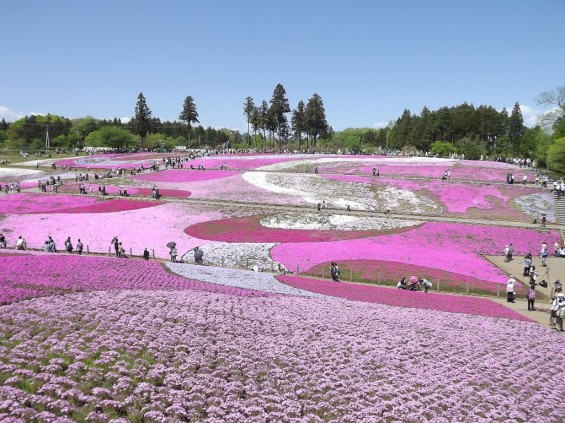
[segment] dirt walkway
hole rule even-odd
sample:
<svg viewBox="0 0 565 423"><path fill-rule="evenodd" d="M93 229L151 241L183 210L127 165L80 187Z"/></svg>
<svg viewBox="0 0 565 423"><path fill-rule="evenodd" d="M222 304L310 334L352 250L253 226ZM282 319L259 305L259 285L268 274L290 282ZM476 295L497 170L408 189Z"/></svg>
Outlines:
<svg viewBox="0 0 565 423"><path fill-rule="evenodd" d="M542 267L540 257L533 255L538 252L532 249L533 260L533 264L539 272L538 282L542 280L548 281L548 287L544 288L539 285L536 289L538 292L535 305L536 311L528 311L525 297L525 293L518 294L515 303L508 303L502 292L500 298L493 298L493 300L513 310L546 326L549 324L549 317L551 286L557 278L565 283L565 258L550 256L546 259L547 267ZM506 273L513 276L527 288L529 284L529 278L523 276L523 265L522 267L523 256L515 256L511 262L505 262L504 256L488 256L486 258ZM549 245L549 251L553 252L553 247Z"/></svg>

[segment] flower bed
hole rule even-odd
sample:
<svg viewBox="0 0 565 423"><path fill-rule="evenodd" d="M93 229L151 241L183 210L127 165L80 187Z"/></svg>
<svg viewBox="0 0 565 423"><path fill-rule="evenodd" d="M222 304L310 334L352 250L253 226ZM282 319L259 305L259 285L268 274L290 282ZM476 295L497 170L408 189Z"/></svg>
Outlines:
<svg viewBox="0 0 565 423"><path fill-rule="evenodd" d="M496 284L472 277L431 267L416 265L409 262L374 260L348 260L346 261L338 261L342 279L347 281L351 279L357 281L375 284L377 283L396 286L397 282L403 277L414 275L432 282L434 292L439 287L441 291L447 291L463 293L482 294L497 294L504 295L506 286L500 284ZM328 278L331 262L319 264L308 270L307 274L312 276ZM524 291L523 287L518 283L516 289L518 293Z"/></svg>
<svg viewBox="0 0 565 423"><path fill-rule="evenodd" d="M163 171L140 174L133 176L132 179L159 183L166 182L180 183L205 181L207 180L224 178L240 174L238 172L230 171L198 171L188 170L167 170Z"/></svg>
<svg viewBox="0 0 565 423"><path fill-rule="evenodd" d="M355 210L382 211L388 209L392 211L428 214L437 214L441 212L441 206L428 198L410 191L398 189L391 187L378 191L373 190L370 185L336 180L330 180L315 174L276 173L255 171L244 173L242 177L248 183L278 195L296 196L302 198L306 203L314 205L325 201L328 207L346 210L347 205Z"/></svg>
<svg viewBox="0 0 565 423"><path fill-rule="evenodd" d="M159 262L134 259L122 259L103 257L68 255L29 254L16 256L0 254L0 264L3 282L0 288L0 304L37 296L67 293L81 291L134 289L163 290L176 290L193 289L237 295L260 295L255 290L249 291L233 286L206 283L198 280L177 276L165 271Z"/></svg>
<svg viewBox="0 0 565 423"><path fill-rule="evenodd" d="M419 193L428 197L432 200L441 202L446 208L447 214L459 215L464 214L469 217L529 221L534 210L539 214L545 213L551 222L555 221L555 211L551 194L539 188L530 186L475 184L452 182L437 180L422 180L395 178L329 174L322 176L327 179L369 185L378 190L384 190L390 187ZM523 212L515 209L514 204L518 205Z"/></svg>
<svg viewBox="0 0 565 423"><path fill-rule="evenodd" d="M273 274L243 270L176 263L166 263L167 268L176 274L192 280L196 280L212 284L217 284L249 290L266 292L274 294L280 294L313 297L320 296L312 292L294 288L277 280Z"/></svg>
<svg viewBox="0 0 565 423"><path fill-rule="evenodd" d="M131 249L133 255L140 256L145 246L154 251L157 258L169 258L169 250L165 245L171 241L176 242L179 255L185 254L188 250L202 244L201 240L187 237L183 232L187 225L223 218L225 213L202 206L183 203L160 203L152 200L145 202L156 206L112 213L110 218L105 213L91 214L63 214L59 213L20 215L10 214L0 221L0 231L5 234L9 245L14 245L18 236L25 236L29 248L42 248L48 234L52 235L60 249L64 241L69 235L74 243L79 237L89 252L108 253L111 239L116 236L122 241L128 255ZM120 199L125 202L137 203L140 201Z"/></svg>
<svg viewBox="0 0 565 423"><path fill-rule="evenodd" d="M288 242L294 243L313 242L326 242L371 237L378 234L380 230L357 230L343 231L316 229L309 230L305 229L282 229L263 226L260 220L272 218L272 216L257 215L204 222L189 226L185 230L186 234L196 238L216 241L233 242L283 243ZM390 230L398 231L407 228L395 229ZM386 230L382 232L391 232Z"/></svg>
<svg viewBox="0 0 565 423"><path fill-rule="evenodd" d="M554 422L562 420L560 392L565 388L565 382L558 376L565 368L559 360L544 360L539 357L559 357L563 337L539 325L518 320L484 317L331 299L288 297L248 298L193 291L170 292L116 291L77 294L29 301L0 308L0 418L9 421L127 421L137 419L149 421L220 421L230 423L246 421L324 422L330 417L337 421L425 421Z"/></svg>
<svg viewBox="0 0 565 423"><path fill-rule="evenodd" d="M326 295L358 301L396 306L425 309L492 317L501 317L509 319L531 321L518 313L493 301L486 299L428 292L408 291L398 289L360 284L356 284L339 282L285 275L280 275L277 279L293 287Z"/></svg>
<svg viewBox="0 0 565 423"><path fill-rule="evenodd" d="M92 185L93 195L98 195L98 188L104 186L107 194L116 196L119 195L119 191L124 188L128 190L128 195L132 197L152 197L152 187L135 187L127 185L93 184L86 183L85 188L88 194L90 191L90 185ZM192 195L190 191L185 190L162 188L159 187L159 192L163 197L172 198L186 198ZM57 192L68 193L79 193L79 183L65 184L59 188Z"/></svg>
<svg viewBox="0 0 565 423"><path fill-rule="evenodd" d="M125 199L103 199L86 196L72 196L61 194L47 194L22 193L0 197L0 214L42 214L65 213L106 213L122 211L135 210L159 205L161 203L146 201L132 201Z"/></svg>
<svg viewBox="0 0 565 423"><path fill-rule="evenodd" d="M289 242L275 246L271 251L271 255L275 261L282 262L291 270L299 266L301 271L306 271L320 264L335 261L362 260L378 260L410 263L416 265L437 269L491 282L503 283L507 280L505 274L485 260L481 255L502 255L505 245L512 242L515 248L514 252L516 256L537 251L543 241L550 245L561 238L557 232L541 233L534 230L500 227L475 226L466 224L428 222L416 228L398 233L368 238L338 241L330 243L310 242Z"/></svg>

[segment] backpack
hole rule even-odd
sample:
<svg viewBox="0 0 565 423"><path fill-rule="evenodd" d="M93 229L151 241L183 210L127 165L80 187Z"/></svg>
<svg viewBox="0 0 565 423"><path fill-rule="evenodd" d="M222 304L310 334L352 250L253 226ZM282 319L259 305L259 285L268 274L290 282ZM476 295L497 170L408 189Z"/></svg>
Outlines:
<svg viewBox="0 0 565 423"><path fill-rule="evenodd" d="M528 298L530 300L535 300L536 296L536 291L532 289L530 291L529 289Z"/></svg>

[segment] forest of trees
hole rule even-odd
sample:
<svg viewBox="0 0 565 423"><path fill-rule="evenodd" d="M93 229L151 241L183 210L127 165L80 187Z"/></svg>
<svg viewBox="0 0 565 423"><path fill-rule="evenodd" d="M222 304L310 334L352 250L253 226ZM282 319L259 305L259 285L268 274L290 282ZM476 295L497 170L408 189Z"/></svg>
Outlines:
<svg viewBox="0 0 565 423"><path fill-rule="evenodd" d="M433 153L444 157L452 153L465 154L465 158L474 159L481 157L529 157L537 159L541 164L565 171L565 85L543 93L537 98L539 104L553 106L551 113L545 114L538 127L525 128L519 104L515 104L510 112L483 105L476 107L469 103L432 110L425 107L416 115L407 109L385 128L351 128L336 132L328 123L322 97L315 92L306 102L300 100L294 109L291 109L283 84L277 84L269 101L264 99L256 103L252 97L244 98L243 111L248 129L243 133L227 129L204 128L200 123L195 99L188 95L179 109L178 121L163 121L153 116L143 93L139 93L134 109L134 117L127 123L118 119L104 120L89 117L70 119L55 115L37 115L27 116L11 123L0 121L0 148L29 151L45 150L47 133L50 147L77 148L92 146L138 149L167 149L175 146L250 149L276 151L341 151L367 153L404 150Z"/></svg>

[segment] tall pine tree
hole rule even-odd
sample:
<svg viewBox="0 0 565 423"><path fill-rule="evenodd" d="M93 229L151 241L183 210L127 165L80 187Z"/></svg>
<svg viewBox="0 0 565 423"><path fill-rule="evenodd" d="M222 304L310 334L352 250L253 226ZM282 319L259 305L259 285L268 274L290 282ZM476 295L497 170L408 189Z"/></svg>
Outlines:
<svg viewBox="0 0 565 423"><path fill-rule="evenodd" d="M251 146L250 129L250 125L254 111L255 111L255 105L252 97L249 96L245 99L243 111L247 121L248 131L248 145Z"/></svg>
<svg viewBox="0 0 565 423"><path fill-rule="evenodd" d="M525 133L525 128L523 122L523 117L521 111L520 106L518 102L516 102L512 110L510 117L508 118L507 133L511 150L512 152L516 153L518 152Z"/></svg>
<svg viewBox="0 0 565 423"><path fill-rule="evenodd" d="M198 114L194 100L192 96L187 96L184 101L183 105L183 109L179 116L179 119L187 123L188 131L188 143L190 147L191 135L191 123L199 123Z"/></svg>
<svg viewBox="0 0 565 423"><path fill-rule="evenodd" d="M141 144L142 150L144 147L144 143L146 135L150 131L151 127L151 112L148 106L145 98L142 92L139 92L137 103L135 108L134 127L135 132L140 136L141 140Z"/></svg>

